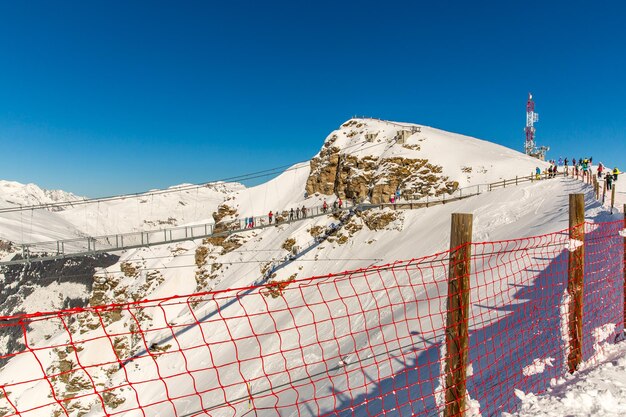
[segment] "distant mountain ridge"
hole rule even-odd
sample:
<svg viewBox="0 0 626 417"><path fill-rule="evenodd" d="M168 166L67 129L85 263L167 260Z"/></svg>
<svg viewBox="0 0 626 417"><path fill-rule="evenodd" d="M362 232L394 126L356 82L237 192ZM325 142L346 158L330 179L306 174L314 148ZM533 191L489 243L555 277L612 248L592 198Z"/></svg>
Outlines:
<svg viewBox="0 0 626 417"><path fill-rule="evenodd" d="M14 181L0 180L0 207L7 207L13 205L19 206L20 205L24 206L54 203L64 201L75 201L85 199L72 193L61 190L50 190L44 189L32 183L24 184Z"/></svg>

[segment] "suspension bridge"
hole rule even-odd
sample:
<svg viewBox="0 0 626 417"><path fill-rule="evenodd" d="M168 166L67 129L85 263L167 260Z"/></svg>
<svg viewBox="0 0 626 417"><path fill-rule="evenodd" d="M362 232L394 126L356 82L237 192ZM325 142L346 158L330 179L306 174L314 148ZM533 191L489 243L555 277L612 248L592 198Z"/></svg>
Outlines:
<svg viewBox="0 0 626 417"><path fill-rule="evenodd" d="M16 244L16 255L13 259L0 262L0 266L20 264L95 255L105 253L111 253L140 248L229 235L299 222L323 216L336 215L348 211L359 211L388 208L399 210L421 209L452 202L495 190L537 180L536 175L522 176L487 184L483 184L457 189L453 193L435 198L428 196L417 200L378 204L353 204L334 209L326 209L322 206L307 207L307 214L290 218L288 212L278 213L271 222L268 216L253 216L251 222L247 219L238 219L228 222L229 226L216 228L215 222L159 229L155 230L95 236L90 236L60 240Z"/></svg>

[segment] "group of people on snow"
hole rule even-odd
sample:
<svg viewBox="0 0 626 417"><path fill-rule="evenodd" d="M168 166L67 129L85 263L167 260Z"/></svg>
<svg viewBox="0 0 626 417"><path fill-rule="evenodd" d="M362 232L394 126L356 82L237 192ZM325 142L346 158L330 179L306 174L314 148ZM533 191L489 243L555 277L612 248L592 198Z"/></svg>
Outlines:
<svg viewBox="0 0 626 417"><path fill-rule="evenodd" d="M389 197L389 201L391 204L395 204L396 203L400 200L401 194L400 190L398 188L395 193Z"/></svg>
<svg viewBox="0 0 626 417"><path fill-rule="evenodd" d="M607 171L605 175L605 178L606 186L608 190L612 190L613 186L613 183L616 182L620 173L619 169L616 167L611 171ZM605 169L604 167L601 163L598 167L598 176L600 179Z"/></svg>
<svg viewBox="0 0 626 417"><path fill-rule="evenodd" d="M587 158L572 158L572 168L576 177L582 173L583 179L592 174L592 167L593 157ZM616 181L620 172L618 168L614 166L613 170L608 169L600 162L597 167L597 174L598 180L604 176L606 183L607 189L611 190L615 181ZM569 162L568 158L564 158L564 165L567 173ZM561 160L559 157L559 164Z"/></svg>
<svg viewBox="0 0 626 417"><path fill-rule="evenodd" d="M591 175L592 171L592 157L587 158L572 158L571 163L574 176L582 175L583 179ZM564 166L564 172L566 175L570 172L569 167L570 162L568 158L564 159L560 157L557 162L553 160L547 161L552 165L543 172L547 178L554 178L559 172L558 167ZM617 181L617 177L620 172L616 166L612 171L608 169L600 162L597 167L597 175L600 179L604 174L608 189L611 189L613 183ZM535 175L537 179L540 179L542 173L540 167L535 167Z"/></svg>
<svg viewBox="0 0 626 417"><path fill-rule="evenodd" d="M306 218L308 213L310 209L303 205L302 207L291 208L286 214L288 217L288 221L291 221ZM253 217L245 217L243 223L245 229L251 229L255 227L255 219L260 219ZM332 203L332 211L342 210L344 204L342 199L340 197ZM270 210L267 216L268 222L270 224L277 223L279 220L274 212ZM329 205L325 199L322 206L322 212L326 214L329 210ZM275 213L279 213L278 211Z"/></svg>
<svg viewBox="0 0 626 417"><path fill-rule="evenodd" d="M343 202L341 198L338 198L340 199L334 201L333 204L333 211L335 211L339 209L342 209L343 205ZM325 199L323 202L322 208L322 212L325 213L328 211L328 205Z"/></svg>
<svg viewBox="0 0 626 417"><path fill-rule="evenodd" d="M557 175L558 171L557 167L555 164L551 164L544 172L546 176L546 178L553 178ZM537 180L541 179L541 175L542 173L540 168L536 166L535 171L535 176Z"/></svg>

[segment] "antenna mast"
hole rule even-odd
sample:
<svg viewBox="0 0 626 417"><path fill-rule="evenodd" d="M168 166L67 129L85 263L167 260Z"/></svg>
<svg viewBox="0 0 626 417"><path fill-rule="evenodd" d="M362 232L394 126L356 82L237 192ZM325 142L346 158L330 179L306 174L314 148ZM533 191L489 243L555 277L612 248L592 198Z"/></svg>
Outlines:
<svg viewBox="0 0 626 417"><path fill-rule="evenodd" d="M528 155L533 156L542 160L545 160L545 154L550 148L546 146L536 147L535 140L535 130L534 123L539 121L539 115L535 111L535 105L531 93L529 93L526 108L526 116L525 139L525 153Z"/></svg>

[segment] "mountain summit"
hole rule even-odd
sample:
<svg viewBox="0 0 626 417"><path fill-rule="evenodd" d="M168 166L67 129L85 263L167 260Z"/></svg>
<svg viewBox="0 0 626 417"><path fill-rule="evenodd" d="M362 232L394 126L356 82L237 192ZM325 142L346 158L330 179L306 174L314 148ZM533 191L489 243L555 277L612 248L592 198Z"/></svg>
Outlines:
<svg viewBox="0 0 626 417"><path fill-rule="evenodd" d="M461 187L495 181L517 175L529 175L538 164L543 167L544 163L519 152L489 142L420 125L372 119L355 118L347 121L327 137L321 150L310 162L311 171L306 184L306 193L313 194L336 195L343 198L366 200L374 204L388 202L389 198L397 192L405 199L415 199L452 193Z"/></svg>

